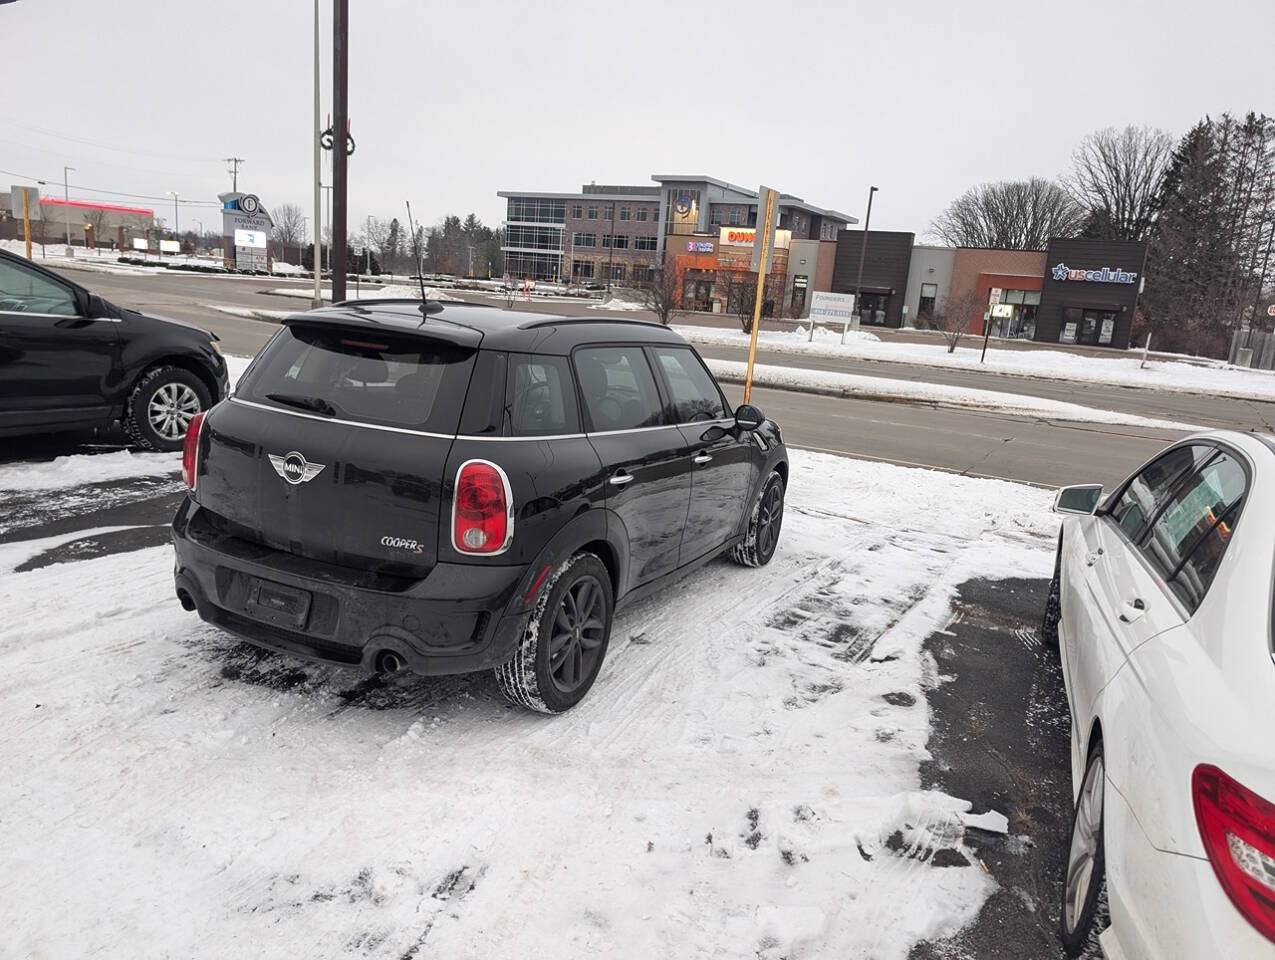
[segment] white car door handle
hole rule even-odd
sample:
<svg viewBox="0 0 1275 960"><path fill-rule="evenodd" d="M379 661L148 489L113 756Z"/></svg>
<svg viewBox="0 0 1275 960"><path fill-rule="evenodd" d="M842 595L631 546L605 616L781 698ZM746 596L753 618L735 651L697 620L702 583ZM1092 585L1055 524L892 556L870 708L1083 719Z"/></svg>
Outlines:
<svg viewBox="0 0 1275 960"><path fill-rule="evenodd" d="M634 477L626 472L618 472L609 479L610 484L618 487L622 487L632 481Z"/></svg>
<svg viewBox="0 0 1275 960"><path fill-rule="evenodd" d="M704 464L709 462L713 459L711 455L707 453L700 453L693 457L693 463L698 464Z"/></svg>
<svg viewBox="0 0 1275 960"><path fill-rule="evenodd" d="M1122 604L1121 612L1119 617L1122 622L1128 623L1132 623L1141 618L1145 612L1146 609L1144 601L1140 598L1135 598Z"/></svg>
<svg viewBox="0 0 1275 960"><path fill-rule="evenodd" d="M1104 554L1104 550L1102 548L1098 548L1095 552L1089 554L1086 558L1086 562L1088 566L1094 566L1098 559Z"/></svg>

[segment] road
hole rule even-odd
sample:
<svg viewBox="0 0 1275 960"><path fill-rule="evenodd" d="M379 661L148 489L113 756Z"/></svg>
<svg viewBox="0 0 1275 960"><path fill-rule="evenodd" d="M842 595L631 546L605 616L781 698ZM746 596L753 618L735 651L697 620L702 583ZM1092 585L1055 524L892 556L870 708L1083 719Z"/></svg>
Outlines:
<svg viewBox="0 0 1275 960"><path fill-rule="evenodd" d="M1054 486L1083 482L1113 484L1181 433L1102 424L1067 423L918 404L833 398L758 388L754 396L765 412L782 424L789 444L838 454ZM760 362L984 389L1070 401L1105 409L1211 427L1273 429L1275 404L1096 384L1084 384L866 360L799 356L759 350ZM253 355L275 329L271 322L229 316L203 306L212 303L262 310L306 309L309 301L269 295L266 290L285 288L309 289L309 282L279 278L211 276L170 272L158 275L125 276L72 270L67 275L119 304L204 325L217 333L227 354ZM746 359L742 348L705 347L704 356L737 360ZM560 303L534 303L537 312L582 312L587 307ZM734 401L742 400L741 387L729 386L726 394Z"/></svg>

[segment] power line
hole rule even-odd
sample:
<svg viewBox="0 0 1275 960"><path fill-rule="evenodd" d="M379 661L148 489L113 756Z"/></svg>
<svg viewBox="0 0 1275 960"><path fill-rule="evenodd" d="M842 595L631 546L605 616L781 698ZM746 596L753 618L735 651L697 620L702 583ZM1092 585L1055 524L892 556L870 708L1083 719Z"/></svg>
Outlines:
<svg viewBox="0 0 1275 960"><path fill-rule="evenodd" d="M237 192L237 177L239 165L245 162L244 158L234 157L225 158L225 162L232 165L231 171L232 175L232 190Z"/></svg>
<svg viewBox="0 0 1275 960"><path fill-rule="evenodd" d="M172 198L167 196L147 195L95 188L77 184L72 184L68 187L81 191L135 199L143 199L169 203ZM26 180L38 183L54 183L57 177L36 177L5 170L0 170L0 174L22 180ZM215 201L180 200L178 202L184 205L221 208L222 203Z"/></svg>
<svg viewBox="0 0 1275 960"><path fill-rule="evenodd" d="M6 124L46 136L97 148L135 155L189 162L211 163L220 162L219 158L199 157L138 150L115 146L102 142L58 133L51 130L22 123L7 117L2 117Z"/></svg>

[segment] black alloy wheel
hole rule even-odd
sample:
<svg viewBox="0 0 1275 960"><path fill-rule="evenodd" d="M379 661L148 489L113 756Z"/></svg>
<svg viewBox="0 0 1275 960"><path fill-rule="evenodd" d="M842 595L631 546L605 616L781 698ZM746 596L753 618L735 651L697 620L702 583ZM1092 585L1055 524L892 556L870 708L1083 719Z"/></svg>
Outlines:
<svg viewBox="0 0 1275 960"><path fill-rule="evenodd" d="M600 660L606 638L605 603L601 585L593 575L584 575L573 582L563 594L553 621L549 645L549 669L554 685L560 692L569 695L575 692L587 678L591 679Z"/></svg>
<svg viewBox="0 0 1275 960"><path fill-rule="evenodd" d="M753 509L743 541L733 548L730 555L734 561L746 566L757 567L767 564L775 552L782 527L785 487L783 479L777 471L769 476Z"/></svg>

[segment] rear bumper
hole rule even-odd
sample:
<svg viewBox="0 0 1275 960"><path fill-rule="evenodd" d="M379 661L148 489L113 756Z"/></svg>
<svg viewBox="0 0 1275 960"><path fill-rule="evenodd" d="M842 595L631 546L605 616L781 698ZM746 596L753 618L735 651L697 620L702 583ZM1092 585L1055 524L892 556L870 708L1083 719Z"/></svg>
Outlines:
<svg viewBox="0 0 1275 960"><path fill-rule="evenodd" d="M427 577L400 590L380 589L341 578L338 568L211 533L193 520L200 508L187 498L174 518L175 588L184 605L193 606L203 620L256 645L292 656L374 672L382 653L395 652L409 670L426 675L464 673L496 667L512 657L525 616L520 601L526 592L524 567L437 564ZM254 583L259 580L306 592L310 598L306 609L297 617L282 615L268 622L250 600Z"/></svg>

